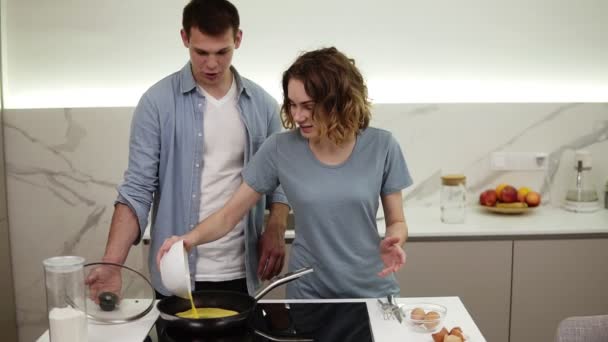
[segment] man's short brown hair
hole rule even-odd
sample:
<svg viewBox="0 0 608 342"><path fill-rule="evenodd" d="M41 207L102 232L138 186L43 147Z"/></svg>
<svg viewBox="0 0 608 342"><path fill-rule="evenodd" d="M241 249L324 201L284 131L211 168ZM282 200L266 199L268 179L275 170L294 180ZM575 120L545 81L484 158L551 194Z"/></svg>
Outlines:
<svg viewBox="0 0 608 342"><path fill-rule="evenodd" d="M233 4L226 0L192 0L184 7L182 21L182 26L189 38L191 28L196 27L203 33L213 36L221 35L231 28L235 37L239 30L240 20L238 11Z"/></svg>

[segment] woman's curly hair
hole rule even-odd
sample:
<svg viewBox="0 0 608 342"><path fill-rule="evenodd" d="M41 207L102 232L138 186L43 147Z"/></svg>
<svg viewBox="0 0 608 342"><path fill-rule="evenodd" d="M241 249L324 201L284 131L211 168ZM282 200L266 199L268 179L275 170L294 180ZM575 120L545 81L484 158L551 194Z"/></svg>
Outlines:
<svg viewBox="0 0 608 342"><path fill-rule="evenodd" d="M282 83L284 98L281 110L281 119L284 127L288 129L295 129L295 122L289 110L290 106L290 101L288 97L288 84L291 79L296 79L303 82L305 91L314 103L312 120L319 129L321 136L325 136L339 146L350 137L368 127L371 117L370 103L368 99L367 87L361 74L352 60L334 47L330 47L303 53L296 60L283 74Z"/></svg>

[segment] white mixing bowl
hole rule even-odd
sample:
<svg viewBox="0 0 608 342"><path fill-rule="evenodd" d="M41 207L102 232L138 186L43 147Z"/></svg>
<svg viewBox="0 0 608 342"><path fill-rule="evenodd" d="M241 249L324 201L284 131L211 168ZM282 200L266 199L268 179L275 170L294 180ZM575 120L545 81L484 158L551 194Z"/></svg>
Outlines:
<svg viewBox="0 0 608 342"><path fill-rule="evenodd" d="M169 251L161 258L160 265L160 272L163 285L173 294L183 298L188 299L191 292L190 273L189 271L188 256L183 244L183 240L180 240L172 245Z"/></svg>

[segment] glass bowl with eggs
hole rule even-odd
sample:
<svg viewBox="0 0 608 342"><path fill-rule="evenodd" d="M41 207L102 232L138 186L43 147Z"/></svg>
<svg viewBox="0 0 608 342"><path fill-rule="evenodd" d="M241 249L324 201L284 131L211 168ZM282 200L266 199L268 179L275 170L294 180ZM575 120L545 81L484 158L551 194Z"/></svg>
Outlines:
<svg viewBox="0 0 608 342"><path fill-rule="evenodd" d="M430 303L419 303L417 304L409 304L400 306L405 322L415 330L421 332L428 332L430 333L438 331L441 329L443 321L447 313L447 308L442 305Z"/></svg>

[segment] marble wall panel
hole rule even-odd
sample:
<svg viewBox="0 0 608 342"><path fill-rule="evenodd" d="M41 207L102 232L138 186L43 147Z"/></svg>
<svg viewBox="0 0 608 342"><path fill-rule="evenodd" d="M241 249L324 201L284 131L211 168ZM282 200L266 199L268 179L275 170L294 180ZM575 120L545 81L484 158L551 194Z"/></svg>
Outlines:
<svg viewBox="0 0 608 342"><path fill-rule="evenodd" d="M5 110L4 116L8 209L20 341L32 341L46 328L45 303L42 263L43 258L63 254L79 254L91 261L99 260L104 249L117 186L121 180L127 161L128 139L132 108L88 108L72 109ZM608 104L384 104L375 106L372 125L391 131L400 143L415 182L405 193L404 200L407 206L438 206L439 175L446 173L461 172L466 175L472 204L480 191L502 182L526 185L541 191L545 197L545 205L559 205L571 180L574 150L583 148L589 150L593 157L592 181L600 191L608 179ZM496 151L529 152L546 152L550 158L547 171L491 171L489 165L490 154ZM128 264L142 270L142 254L132 249Z"/></svg>
<svg viewBox="0 0 608 342"><path fill-rule="evenodd" d="M3 303L0 307L0 328L3 332L4 338L8 341L12 341L17 339L17 335L15 311L15 305L12 263L10 245L9 227L7 210L5 172L4 161L4 146L2 132L0 130L0 274L2 274L0 281L0 303Z"/></svg>
<svg viewBox="0 0 608 342"><path fill-rule="evenodd" d="M121 178L127 162L128 132L132 109L128 108L90 109L9 110L5 112L4 125L6 152L7 187L12 253L14 268L19 335L21 341L32 341L47 328L43 270L42 259L58 255L82 255L90 262L101 260L104 248L116 193L115 189ZM132 249L129 259L129 265L141 269L141 256Z"/></svg>
<svg viewBox="0 0 608 342"><path fill-rule="evenodd" d="M602 192L608 178L608 105L604 103L592 104L443 104L437 105L387 104L375 106L373 125L390 130L400 143L414 179L414 185L406 190L405 203L412 206L433 206L439 203L440 174L449 173L462 173L466 174L471 204L477 201L477 196L484 188L493 188L500 183L506 182L519 186L529 186L543 194L546 204L560 206L565 196L566 189L573 181L574 152L581 148L592 153L593 165L591 180L598 192ZM539 171L495 171L490 169L490 157L492 152L542 152L548 154L548 169Z"/></svg>

